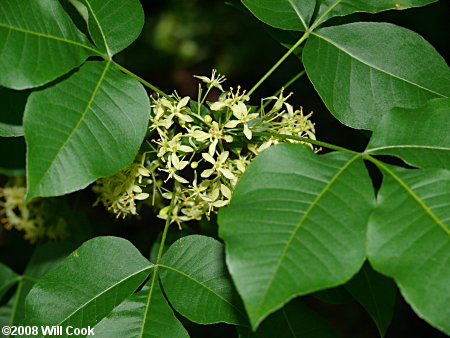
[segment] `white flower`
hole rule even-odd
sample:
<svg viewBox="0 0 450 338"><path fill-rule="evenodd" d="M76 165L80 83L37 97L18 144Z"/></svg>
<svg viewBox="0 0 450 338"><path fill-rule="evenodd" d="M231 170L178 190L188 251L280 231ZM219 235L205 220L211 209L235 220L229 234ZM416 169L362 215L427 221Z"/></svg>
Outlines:
<svg viewBox="0 0 450 338"><path fill-rule="evenodd" d="M292 116L294 114L293 107L291 104L287 103L287 101L292 94L292 93L285 97L283 96L284 88L282 88L279 97L273 96L263 99L265 100L269 100L273 99L277 100L274 105L272 109L273 112L277 112L281 110L284 104L284 106L285 106L288 113L288 114Z"/></svg>
<svg viewBox="0 0 450 338"><path fill-rule="evenodd" d="M172 118L173 118L173 116L177 117L180 120L186 123L195 121L188 115L186 114L181 113L186 110L187 110L186 106L188 103L190 99L187 95L177 103L169 100L166 98L161 98L161 104L172 114L168 116Z"/></svg>
<svg viewBox="0 0 450 338"><path fill-rule="evenodd" d="M201 177L206 178L210 177L213 173L217 173L218 175L222 175L228 179L231 180L235 179L234 175L225 165L229 155L229 151L224 151L218 156L217 161L208 153L202 153L202 156L205 160L213 165L213 168L204 170L201 175Z"/></svg>
<svg viewBox="0 0 450 338"><path fill-rule="evenodd" d="M250 140L252 137L252 133L247 123L258 117L258 114L256 113L249 114L247 107L243 102L238 102L237 104L231 107L233 114L238 120L232 120L228 121L225 125L226 128L235 128L238 124L243 124L243 131L245 136Z"/></svg>
<svg viewBox="0 0 450 338"><path fill-rule="evenodd" d="M235 94L233 91L233 88L230 88L230 92L227 93L226 97L221 97L220 100L210 105L211 110L216 111L221 110L227 107L230 108L239 102L245 103L243 102L249 101L250 97L244 93L246 93L245 89L241 94L240 91L241 87L239 85Z"/></svg>
<svg viewBox="0 0 450 338"><path fill-rule="evenodd" d="M200 130L196 130L191 134L197 141L201 142L207 140L209 140L211 143L208 151L211 156L215 153L217 144L220 139L222 139L229 143L233 141L233 136L223 134L223 129L219 129L219 125L215 120L212 124L210 129L208 133Z"/></svg>
<svg viewBox="0 0 450 338"><path fill-rule="evenodd" d="M239 174L243 174L250 163L250 161L248 158L248 156L242 156L240 154L238 159L233 160L233 163L236 167L239 172Z"/></svg>
<svg viewBox="0 0 450 338"><path fill-rule="evenodd" d="M191 220L190 218L186 216L182 216L178 215L179 209L179 205L175 205L173 209L172 210L170 217L170 224L175 223L177 223L180 228L181 228L181 223L184 222ZM167 219L169 210L170 210L170 206L164 207L166 208L161 209L157 217L165 220Z"/></svg>
<svg viewBox="0 0 450 338"><path fill-rule="evenodd" d="M197 184L197 174L195 171L195 177L192 186L188 189L189 197L193 199L203 198L202 197L209 186L211 181L205 180L207 181L204 181L199 184Z"/></svg>
<svg viewBox="0 0 450 338"><path fill-rule="evenodd" d="M214 87L219 89L219 90L223 91L221 84L222 83L226 80L225 76L222 75L216 72L218 71L214 69L213 68L211 78L209 78L205 76L200 76L194 75L194 77L199 79L206 83L208 85L208 89L210 89Z"/></svg>
<svg viewBox="0 0 450 338"><path fill-rule="evenodd" d="M162 139L158 141L154 142L159 145L157 156L161 158L162 157L167 153L171 153L171 154L179 152L189 153L194 151L195 150L191 147L186 145L181 144L181 140L183 136L180 132L170 140L166 139L164 134L162 135Z"/></svg>
<svg viewBox="0 0 450 338"><path fill-rule="evenodd" d="M165 182L167 182L170 178L174 178L176 180L181 183L187 184L190 182L188 181L182 177L176 174L178 170L179 171L182 170L190 163L187 161L180 161L176 154L172 153L170 157L170 160L168 161L166 169L162 169L162 171L166 171L169 175Z"/></svg>

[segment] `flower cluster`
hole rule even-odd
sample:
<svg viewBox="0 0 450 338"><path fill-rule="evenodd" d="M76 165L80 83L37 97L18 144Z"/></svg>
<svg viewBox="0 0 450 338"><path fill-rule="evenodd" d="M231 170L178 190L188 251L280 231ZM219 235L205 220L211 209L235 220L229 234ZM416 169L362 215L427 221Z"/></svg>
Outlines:
<svg viewBox="0 0 450 338"><path fill-rule="evenodd" d="M46 218L44 210L45 206L43 201L25 202L26 189L19 178L11 181L4 187L0 189L0 222L6 230L10 230L15 229L20 231L24 231L26 239L33 243L42 238L57 239L64 239L67 234L66 224L61 218L55 223L50 224Z"/></svg>
<svg viewBox="0 0 450 338"><path fill-rule="evenodd" d="M149 196L149 194L143 192L142 188L144 188L152 181L147 178L151 175L149 171L142 163L133 163L133 164L114 175L110 177L100 179L94 189L94 191L100 195L95 204L101 203L106 206L108 206L108 210L114 213L118 217L122 216L124 219L128 214L137 215L136 205L136 201L146 200Z"/></svg>
<svg viewBox="0 0 450 338"><path fill-rule="evenodd" d="M199 220L205 215L209 218L212 213L229 204L235 185L255 156L269 147L280 142L301 142L294 139L278 138L277 134L315 139L314 124L310 121L311 114L304 116L302 109L296 110L287 102L291 94L285 96L282 89L279 95L264 99L261 107L249 106L249 96L240 87L224 92L222 84L226 79L214 70L211 77L197 76L206 86L206 90L200 83L197 102L188 97L181 97L176 93L168 97L153 97L152 114L150 122L150 136L146 143L148 149L139 155L141 160L115 175L98 181L95 190L100 194L99 199L107 208L119 217L136 213L136 201L145 200L167 200L164 207L160 208L159 217L165 220L170 214L170 221L179 224L191 220ZM216 102L206 102L207 95L215 88L222 93ZM143 175L152 179L142 180ZM272 102L271 110L265 111ZM170 200L172 207L168 205Z"/></svg>

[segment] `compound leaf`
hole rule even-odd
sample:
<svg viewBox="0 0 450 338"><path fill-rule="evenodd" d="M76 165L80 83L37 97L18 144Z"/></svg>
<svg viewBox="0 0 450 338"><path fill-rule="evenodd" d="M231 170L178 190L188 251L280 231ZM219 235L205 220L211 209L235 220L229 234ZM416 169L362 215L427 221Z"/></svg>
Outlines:
<svg viewBox="0 0 450 338"><path fill-rule="evenodd" d="M139 0L112 0L108 1L100 0L80 0L85 7L85 17L87 21L90 34L94 42L99 50L111 57L129 46L139 35L144 24L144 13Z"/></svg>
<svg viewBox="0 0 450 338"><path fill-rule="evenodd" d="M4 295L13 285L17 283L18 279L19 276L12 270L7 266L1 263L0 264L0 302Z"/></svg>
<svg viewBox="0 0 450 338"><path fill-rule="evenodd" d="M143 87L135 80L123 74L109 62L88 62L67 80L45 90L31 94L25 110L24 121L25 137L28 145L27 164L28 190L27 199L39 196L56 196L71 192L85 187L99 177L110 176L123 168L131 162L138 151L146 132L149 115L149 99Z"/></svg>
<svg viewBox="0 0 450 338"><path fill-rule="evenodd" d="M0 85L10 88L23 89L39 86L49 82L57 78L83 63L88 56L97 54L88 40L76 27L57 0L41 0L37 1L27 0L22 1L10 0L1 0L0 5L0 43L2 47L0 53Z"/></svg>
<svg viewBox="0 0 450 338"><path fill-rule="evenodd" d="M394 278L407 302L411 305L418 315L426 320L432 325L450 334L450 306L450 283L450 171L441 169L425 169L409 170L401 168L392 168L382 164L379 165L385 174L381 188L378 195L377 205L370 219L368 231L368 256L373 267L380 272Z"/></svg>
<svg viewBox="0 0 450 338"><path fill-rule="evenodd" d="M98 323L94 329L96 337L100 337L109 338L113 337L130 338L168 338L188 338L189 336L183 326L176 317L163 295L158 282L155 282L153 288L146 286L140 291L134 294L129 297L112 311L110 315Z"/></svg>
<svg viewBox="0 0 450 338"><path fill-rule="evenodd" d="M348 291L366 310L370 314L378 329L381 337L384 337L393 317L395 304L396 292L395 285L392 280L374 271L369 264L365 264L358 274L344 286Z"/></svg>
<svg viewBox="0 0 450 338"><path fill-rule="evenodd" d="M379 12L389 10L402 10L414 7L424 6L439 0L403 0L399 1L387 0L366 0L362 1L348 0L321 0L318 13L318 17L323 17L321 23L333 17L339 16L343 16L358 12L378 13Z"/></svg>
<svg viewBox="0 0 450 338"><path fill-rule="evenodd" d="M152 267L151 263L143 257L135 247L126 240L114 237L99 237L86 242L75 251L53 270L39 279L27 296L25 306L26 319L27 325L58 325L80 327L93 326L106 316L119 304L135 291L148 275Z"/></svg>
<svg viewBox="0 0 450 338"><path fill-rule="evenodd" d="M305 31L309 26L309 22L314 12L316 0L242 0L245 6L259 19L265 23L274 27L287 30Z"/></svg>
<svg viewBox="0 0 450 338"><path fill-rule="evenodd" d="M432 98L450 97L450 69L444 60L429 43L416 33L388 23L364 23L360 22L320 29L309 38L304 48L303 59L307 74L330 111L344 124L356 128L373 130L379 122L384 114L394 107L418 108Z"/></svg>
<svg viewBox="0 0 450 338"><path fill-rule="evenodd" d="M333 153L318 157L305 145L280 145L263 152L249 167L235 189L231 205L219 213L220 235L225 241L228 267L246 307L252 325L255 329L263 318L296 296L342 284L351 278L361 267L365 258L365 236L368 218L374 203L372 186L359 154Z"/></svg>
<svg viewBox="0 0 450 338"><path fill-rule="evenodd" d="M416 109L406 109L396 108L384 115L380 123L373 134L366 151L368 153L381 154L398 156L406 162L411 165L424 168L450 168L450 99L435 99L430 101L423 107Z"/></svg>
<svg viewBox="0 0 450 338"><path fill-rule="evenodd" d="M192 321L203 324L208 324L222 322L236 324L246 323L246 318L238 295L235 290L225 265L224 249L222 244L214 239L206 236L192 235L177 240L167 251L162 258L160 266L160 276L163 288L170 302L176 311Z"/></svg>

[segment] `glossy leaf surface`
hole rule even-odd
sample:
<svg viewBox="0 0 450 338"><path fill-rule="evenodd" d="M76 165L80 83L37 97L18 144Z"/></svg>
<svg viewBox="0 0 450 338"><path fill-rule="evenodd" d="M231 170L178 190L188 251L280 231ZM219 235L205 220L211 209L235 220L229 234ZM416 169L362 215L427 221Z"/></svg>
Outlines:
<svg viewBox="0 0 450 338"><path fill-rule="evenodd" d="M280 145L263 152L249 167L235 189L231 205L219 214L220 234L226 243L228 267L245 305L253 327L256 328L263 318L296 296L342 284L358 271L365 259L365 236L367 223L374 199L371 184L359 154L334 153L318 157L305 145Z"/></svg>
<svg viewBox="0 0 450 338"><path fill-rule="evenodd" d="M152 267L151 263L143 257L135 247L127 241L116 237L97 237L85 243L68 257L56 268L41 278L37 282L26 298L26 322L30 325L58 325L80 327L93 326L106 316L119 304L132 294L147 277Z"/></svg>
<svg viewBox="0 0 450 338"><path fill-rule="evenodd" d="M0 324L7 325L19 325L23 324L25 316L25 300L27 295L38 279L56 267L70 252L73 248L71 244L64 242L52 242L38 246L34 252L23 274L19 279L16 291L11 298L8 303L1 307L0 308Z"/></svg>
<svg viewBox="0 0 450 338"><path fill-rule="evenodd" d="M260 20L267 24L277 28L289 30L296 30L305 31L309 26L309 22L314 12L316 0L242 0L245 6Z"/></svg>
<svg viewBox="0 0 450 338"><path fill-rule="evenodd" d="M111 338L115 337L126 338L169 338L188 338L189 336L185 329L175 316L164 296L157 281L154 285L150 297L150 287L146 286L140 291L134 294L129 297L117 307L105 318L96 325L94 329L96 337Z"/></svg>
<svg viewBox="0 0 450 338"><path fill-rule="evenodd" d="M450 309L449 305L450 297L450 234L450 171L446 170L430 169L410 170L383 166L384 177L383 183L379 192L377 205L370 219L368 231L368 253L371 264L378 271L394 278L407 302L412 306L416 313L434 326L450 334Z"/></svg>
<svg viewBox="0 0 450 338"><path fill-rule="evenodd" d="M1 263L0 264L0 302L6 292L18 281L18 275L12 270L7 266Z"/></svg>
<svg viewBox="0 0 450 338"><path fill-rule="evenodd" d="M9 302L5 304L3 304L0 308L0 327L12 325L13 324L11 321L12 314L14 310L14 298L11 298Z"/></svg>
<svg viewBox="0 0 450 338"><path fill-rule="evenodd" d="M162 258L160 266L160 275L164 291L173 307L182 315L194 322L205 324L221 322L239 324L247 321L239 299L225 265L224 249L221 243L209 237L196 235L192 235L178 240L169 248Z"/></svg>
<svg viewBox="0 0 450 338"><path fill-rule="evenodd" d="M39 196L53 196L65 194L85 187L99 177L112 175L132 162L145 136L149 115L149 99L143 87L135 80L121 73L110 62L89 62L67 80L45 90L33 93L28 100L24 118L24 126L28 149L27 159L28 195L29 199Z"/></svg>
<svg viewBox="0 0 450 338"><path fill-rule="evenodd" d="M2 47L0 51L0 85L11 88L18 89L30 88L42 85L57 78L83 63L88 56L96 54L88 40L75 26L58 1L52 0L27 1L4 0L0 1L0 43Z"/></svg>
<svg viewBox="0 0 450 338"><path fill-rule="evenodd" d="M125 1L119 0L108 1L100 0L80 0L85 6L85 13L87 13L87 20L90 34L94 42L99 50L107 55L112 56L129 46L139 35L144 24L144 13L139 0L129 0Z"/></svg>
<svg viewBox="0 0 450 338"><path fill-rule="evenodd" d="M395 108L384 116L380 123L374 132L366 151L369 153L391 155L398 156L410 165L426 168L450 168L450 99L436 99L430 101L424 106L415 110Z"/></svg>
<svg viewBox="0 0 450 338"><path fill-rule="evenodd" d="M389 10L402 10L414 7L423 6L437 1L439 0L404 0L400 1L384 0L366 0L362 1L348 0L320 0L320 5L318 13L318 17L322 17L324 15L322 22L330 18L338 16L343 16L358 12L378 13L379 12Z"/></svg>
<svg viewBox="0 0 450 338"><path fill-rule="evenodd" d="M395 107L418 108L430 99L450 96L450 69L443 59L429 43L416 33L394 25L385 23L364 23L360 22L320 29L309 38L304 48L303 61L307 74L326 105L337 119L350 127L373 130L385 114Z"/></svg>
<svg viewBox="0 0 450 338"><path fill-rule="evenodd" d="M381 337L384 337L393 317L395 304L396 294L395 285L392 280L374 271L369 264L365 264L358 274L349 282L345 286L349 293L363 306L373 319L377 327Z"/></svg>

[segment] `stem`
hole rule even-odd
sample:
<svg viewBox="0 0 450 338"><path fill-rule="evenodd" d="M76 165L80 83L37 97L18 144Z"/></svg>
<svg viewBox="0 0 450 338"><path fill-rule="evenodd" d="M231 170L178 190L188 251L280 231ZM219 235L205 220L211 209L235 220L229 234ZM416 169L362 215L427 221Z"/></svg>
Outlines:
<svg viewBox="0 0 450 338"><path fill-rule="evenodd" d="M10 319L10 326L14 325L15 318L17 313L17 310L21 296L23 287L23 278L20 278L18 284L17 290L16 293L16 298L13 307ZM10 335L7 336L10 337Z"/></svg>
<svg viewBox="0 0 450 338"><path fill-rule="evenodd" d="M311 32L307 31L302 36L278 61L262 78L258 81L248 93L248 96L251 96L252 93L270 76L286 59L289 55L293 53L293 51L299 47L308 37L310 33Z"/></svg>
<svg viewBox="0 0 450 338"><path fill-rule="evenodd" d="M159 249L157 258L156 260L155 273L157 272L158 266L164 250L164 246L166 239L167 234L170 224L172 212L174 208L175 204L175 195L177 184L175 183L174 189L173 189L171 202L167 215L167 217L165 225L163 232Z"/></svg>
<svg viewBox="0 0 450 338"><path fill-rule="evenodd" d="M212 87L208 86L208 88L200 103L199 104L199 114L200 112L200 108L202 104L203 104L206 99L206 98L208 95Z"/></svg>
<svg viewBox="0 0 450 338"><path fill-rule="evenodd" d="M303 70L291 79L285 84L281 87L285 89L286 89L296 81L302 77L306 72L307 71ZM264 100L267 101L263 104L262 105L258 111L258 113L260 113L269 105L271 101L269 100ZM282 89L280 89L272 96L277 96L281 93Z"/></svg>
<svg viewBox="0 0 450 338"><path fill-rule="evenodd" d="M169 226L170 226L171 215L175 205L175 194L177 186L176 181L173 189L171 202L169 208L165 225L163 232L157 258L154 267L149 293L149 295L147 299L147 303L146 308L144 314L144 319L143 324L141 327L140 337L143 337L144 329L145 325L144 324L147 318L154 286L157 281L157 277L159 265L164 249L164 246Z"/></svg>
<svg viewBox="0 0 450 338"><path fill-rule="evenodd" d="M336 7L342 0L336 0L336 1L333 5L328 8L328 10L324 12L324 14L317 19L310 28L309 31L310 32L314 31L314 30L317 26L321 24L322 20Z"/></svg>
<svg viewBox="0 0 450 338"><path fill-rule="evenodd" d="M300 73L295 76L284 85L283 88L287 89L287 88L304 75L307 72L304 70L303 69ZM278 90L275 96L280 94L281 90L282 89Z"/></svg>
<svg viewBox="0 0 450 338"><path fill-rule="evenodd" d="M353 151L349 149L324 142L310 139L305 137L291 135L266 132L254 132L253 135L256 136L265 136L272 137L284 140L285 139L290 139L304 142L330 149L338 151L341 151L350 153L355 154L359 154L359 152Z"/></svg>
<svg viewBox="0 0 450 338"><path fill-rule="evenodd" d="M127 69L119 64L113 61L112 61L118 69L119 69L123 72L132 77L141 83L145 86L162 96L168 99L170 99L170 96L165 93L155 86L151 84L137 75Z"/></svg>

